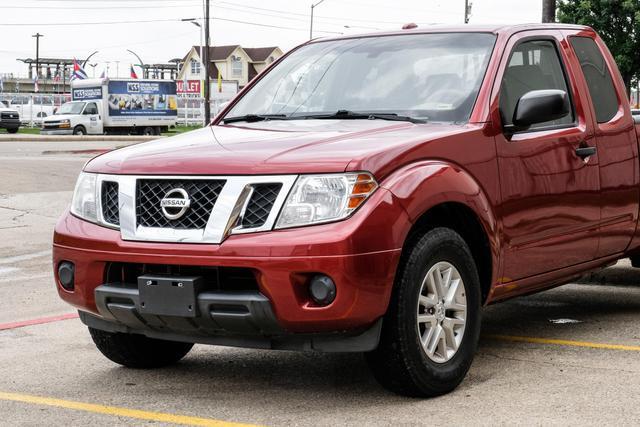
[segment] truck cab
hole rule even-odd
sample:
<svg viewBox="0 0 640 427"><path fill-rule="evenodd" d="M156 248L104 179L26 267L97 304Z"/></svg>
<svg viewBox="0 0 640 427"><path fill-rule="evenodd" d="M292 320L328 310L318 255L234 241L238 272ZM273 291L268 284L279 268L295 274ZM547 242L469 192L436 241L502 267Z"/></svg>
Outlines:
<svg viewBox="0 0 640 427"><path fill-rule="evenodd" d="M53 115L44 119L41 134L48 135L99 135L104 133L102 115L103 115L101 103L94 101L71 101L60 106Z"/></svg>
<svg viewBox="0 0 640 427"><path fill-rule="evenodd" d="M455 389L470 368L480 335L483 306L564 284L586 273L640 253L638 131L616 63L597 33L588 27L559 24L511 26L449 26L313 40L294 49L260 74L205 129L105 153L88 162L78 179L71 206L55 227L53 256L59 296L78 308L99 350L112 361L128 367L158 367L179 361L195 343L278 349L364 352L376 379L395 392L412 396L437 396Z"/></svg>

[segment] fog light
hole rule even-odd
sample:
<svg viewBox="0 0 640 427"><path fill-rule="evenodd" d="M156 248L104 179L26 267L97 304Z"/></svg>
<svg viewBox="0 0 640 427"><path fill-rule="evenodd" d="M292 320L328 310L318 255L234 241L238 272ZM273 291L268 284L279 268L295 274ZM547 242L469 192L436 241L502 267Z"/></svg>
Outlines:
<svg viewBox="0 0 640 427"><path fill-rule="evenodd" d="M59 264L58 271L58 278L62 286L65 290L72 291L74 287L75 266L72 262L64 261Z"/></svg>
<svg viewBox="0 0 640 427"><path fill-rule="evenodd" d="M309 291L313 300L318 304L324 306L331 304L335 300L336 294L336 288L335 284L331 278L325 275L317 275L312 277L309 286Z"/></svg>

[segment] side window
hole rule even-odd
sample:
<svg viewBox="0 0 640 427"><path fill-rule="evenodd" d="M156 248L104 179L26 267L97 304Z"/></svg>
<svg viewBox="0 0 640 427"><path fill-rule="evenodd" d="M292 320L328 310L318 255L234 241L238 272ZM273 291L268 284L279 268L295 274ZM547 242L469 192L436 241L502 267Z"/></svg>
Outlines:
<svg viewBox="0 0 640 427"><path fill-rule="evenodd" d="M591 97L596 115L597 123L604 123L610 121L618 111L620 104L618 99L610 72L600 51L597 45L593 39L585 37L571 37L570 42L579 60Z"/></svg>
<svg viewBox="0 0 640 427"><path fill-rule="evenodd" d="M83 114L88 115L98 114L98 110L96 104L94 103L88 103Z"/></svg>
<svg viewBox="0 0 640 427"><path fill-rule="evenodd" d="M232 62L232 74L234 77L238 77L242 76L243 70L243 66L242 61L240 57L232 56L231 60Z"/></svg>
<svg viewBox="0 0 640 427"><path fill-rule="evenodd" d="M191 73L193 75L199 75L200 73L200 62L193 59L192 59L190 63Z"/></svg>
<svg viewBox="0 0 640 427"><path fill-rule="evenodd" d="M557 50L553 42L546 40L526 41L516 46L512 52L501 86L500 101L500 109L504 125L511 125L517 102L526 93L534 90L557 89L568 92L566 80ZM573 113L560 119L549 122L534 124L530 129L544 128L551 126L566 125L574 122Z"/></svg>

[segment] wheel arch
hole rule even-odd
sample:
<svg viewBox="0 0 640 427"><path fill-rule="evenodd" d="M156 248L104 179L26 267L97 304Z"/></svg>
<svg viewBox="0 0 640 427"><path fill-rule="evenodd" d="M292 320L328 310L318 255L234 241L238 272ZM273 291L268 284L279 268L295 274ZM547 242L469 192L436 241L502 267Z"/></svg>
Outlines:
<svg viewBox="0 0 640 427"><path fill-rule="evenodd" d="M477 267L481 283L483 304L489 300L493 285L496 281L499 268L499 243L496 219L489 199L479 183L467 172L458 166L440 161L425 161L402 168L384 181L382 185L394 194L403 205L411 221L411 225L407 228L403 246L403 257L413 242L427 231L437 227L449 228L460 234L469 247Z"/></svg>
<svg viewBox="0 0 640 427"><path fill-rule="evenodd" d="M82 129L84 132L86 136L87 132L87 127L82 124L78 124L73 128L73 132L75 132L77 128L78 129Z"/></svg>

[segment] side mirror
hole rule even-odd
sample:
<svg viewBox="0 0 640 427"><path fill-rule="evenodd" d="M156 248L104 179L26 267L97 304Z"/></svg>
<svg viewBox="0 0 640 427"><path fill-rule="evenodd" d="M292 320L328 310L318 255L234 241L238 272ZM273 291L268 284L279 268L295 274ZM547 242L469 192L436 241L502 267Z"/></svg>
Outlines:
<svg viewBox="0 0 640 427"><path fill-rule="evenodd" d="M525 93L518 101L513 116L513 127L517 130L524 130L535 124L556 120L566 116L572 112L568 95L565 91L552 89L553 90L536 90Z"/></svg>

